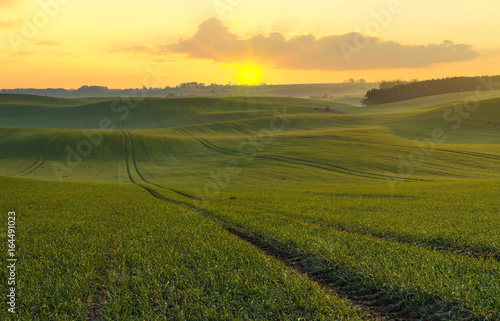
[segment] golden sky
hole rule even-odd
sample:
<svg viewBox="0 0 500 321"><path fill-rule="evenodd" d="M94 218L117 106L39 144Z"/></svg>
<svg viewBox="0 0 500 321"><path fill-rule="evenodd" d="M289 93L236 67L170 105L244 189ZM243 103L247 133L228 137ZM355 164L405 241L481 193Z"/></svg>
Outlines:
<svg viewBox="0 0 500 321"><path fill-rule="evenodd" d="M157 87L172 86L182 82L229 83L245 82L241 79L251 74L268 84L341 82L348 78L364 78L368 81L387 79L424 79L463 75L500 74L500 31L497 23L500 0L471 1L467 0L307 0L143 0L139 1L91 0L0 0L0 88L52 87L77 88L83 85L100 85L115 88L141 87L145 84ZM161 77L147 80L148 70L161 70Z"/></svg>

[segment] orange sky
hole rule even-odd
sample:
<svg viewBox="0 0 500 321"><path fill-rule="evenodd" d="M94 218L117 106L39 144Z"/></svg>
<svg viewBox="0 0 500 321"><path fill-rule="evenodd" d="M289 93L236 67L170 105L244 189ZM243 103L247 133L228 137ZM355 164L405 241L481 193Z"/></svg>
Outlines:
<svg viewBox="0 0 500 321"><path fill-rule="evenodd" d="M489 0L479 2L442 0L438 1L387 0L327 1L322 0L294 1L274 0L271 4L263 0L147 0L130 2L86 0L0 0L0 88L51 87L75 88L85 85L100 85L116 88L142 87L150 69L161 70L162 76L145 82L153 86L162 87L190 81L224 83L241 81L241 65L260 67L259 77L268 84L340 82L347 78L365 78L369 81L388 79L422 79L464 75L500 74L500 35L496 21L500 2ZM364 34L369 44L356 44L356 37Z"/></svg>

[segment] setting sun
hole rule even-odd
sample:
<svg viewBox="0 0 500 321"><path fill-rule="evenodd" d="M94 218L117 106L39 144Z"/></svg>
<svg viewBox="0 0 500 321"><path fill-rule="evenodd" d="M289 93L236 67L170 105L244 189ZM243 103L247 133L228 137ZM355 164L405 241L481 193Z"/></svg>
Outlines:
<svg viewBox="0 0 500 321"><path fill-rule="evenodd" d="M0 247L4 248L0 272L0 320L368 320L500 320L500 73L499 0L333 0L167 0L122 1L118 0L0 0Z"/></svg>
<svg viewBox="0 0 500 321"><path fill-rule="evenodd" d="M262 82L262 69L259 68L254 66L238 66L237 78L239 83L246 85L254 85Z"/></svg>

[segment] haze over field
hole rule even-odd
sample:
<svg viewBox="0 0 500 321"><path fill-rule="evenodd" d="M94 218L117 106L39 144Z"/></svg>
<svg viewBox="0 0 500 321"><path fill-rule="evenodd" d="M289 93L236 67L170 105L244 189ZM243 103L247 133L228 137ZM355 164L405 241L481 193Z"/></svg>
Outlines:
<svg viewBox="0 0 500 321"><path fill-rule="evenodd" d="M461 103L475 92L460 92L362 108L338 102L275 97L109 99L105 98L67 99L28 95L0 94L0 207L18 212L17 227L24 253L18 262L18 307L24 317L49 319L56 315L78 320L152 320L259 319L276 320L317 319L377 320L373 316L406 320L474 319L500 316L499 277L500 244L498 190L500 175L499 92L483 90L477 104ZM6 269L0 269L0 284L7 282ZM9 295L5 287L0 287L0 295Z"/></svg>
<svg viewBox="0 0 500 321"><path fill-rule="evenodd" d="M500 50L497 33L499 1L321 0L181 0L107 1L45 0L0 0L0 227L0 247L5 250L0 268L0 320L76 320L81 321L128 320L338 320L375 321L500 320Z"/></svg>
<svg viewBox="0 0 500 321"><path fill-rule="evenodd" d="M3 0L0 4L0 88L52 87L77 88L83 85L99 85L116 88L172 86L182 82L229 83L254 83L262 81L275 84L304 83L337 83L350 78L365 78L369 83L387 79L421 79L489 74L500 74L497 16L500 6L497 0L485 0L480 2L443 0L439 1L380 0L336 1L311 0L306 2L297 0L255 1L200 0L174 1L145 0L140 2L43 0L39 1ZM161 76L143 83L148 69L161 70Z"/></svg>

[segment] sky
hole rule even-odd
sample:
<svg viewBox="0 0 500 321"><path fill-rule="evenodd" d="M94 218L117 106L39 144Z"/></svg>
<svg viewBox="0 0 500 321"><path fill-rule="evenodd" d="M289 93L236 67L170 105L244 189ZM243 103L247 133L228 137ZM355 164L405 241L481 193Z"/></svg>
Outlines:
<svg viewBox="0 0 500 321"><path fill-rule="evenodd" d="M500 5L499 0L329 0L143 0L139 1L91 0L0 0L0 88L77 88L83 85L98 85L113 88L162 87L188 82L253 84L261 81L270 84L311 83L336 83L351 78L363 78L370 82L398 79L427 79L454 76L500 75L500 26L496 23Z"/></svg>

